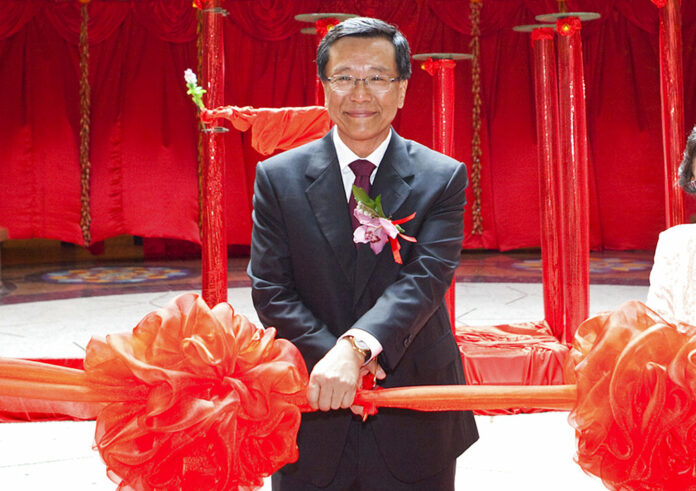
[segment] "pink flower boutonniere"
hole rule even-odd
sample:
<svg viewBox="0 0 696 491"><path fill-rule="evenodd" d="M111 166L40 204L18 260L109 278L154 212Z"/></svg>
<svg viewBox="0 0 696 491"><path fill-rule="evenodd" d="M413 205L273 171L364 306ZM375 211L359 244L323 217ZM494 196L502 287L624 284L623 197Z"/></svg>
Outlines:
<svg viewBox="0 0 696 491"><path fill-rule="evenodd" d="M404 218L397 220L391 220L385 216L381 202L381 195L372 200L365 190L353 185L353 195L356 201L356 207L354 213L360 224L354 232L353 240L356 244L363 243L368 243L375 254L379 254L388 240L396 263L402 264L402 259L399 251L401 247L397 239L399 237L410 242L418 242L415 238L404 234L404 230L400 225L411 220L416 216L415 212Z"/></svg>

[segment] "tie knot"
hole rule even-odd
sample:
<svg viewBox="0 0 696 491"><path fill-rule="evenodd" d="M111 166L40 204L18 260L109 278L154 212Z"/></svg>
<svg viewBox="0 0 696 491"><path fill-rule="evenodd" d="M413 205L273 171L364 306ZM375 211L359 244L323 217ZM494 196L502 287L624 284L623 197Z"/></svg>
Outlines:
<svg viewBox="0 0 696 491"><path fill-rule="evenodd" d="M376 165L366 160L357 160L348 165L356 176L369 177L374 169Z"/></svg>

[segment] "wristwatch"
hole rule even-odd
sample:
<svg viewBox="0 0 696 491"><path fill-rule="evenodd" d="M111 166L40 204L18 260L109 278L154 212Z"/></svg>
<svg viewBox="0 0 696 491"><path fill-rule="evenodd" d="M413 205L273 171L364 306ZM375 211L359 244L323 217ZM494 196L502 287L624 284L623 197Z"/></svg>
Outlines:
<svg viewBox="0 0 696 491"><path fill-rule="evenodd" d="M364 363L368 362L372 358L372 354L371 350L368 345L364 340L359 339L352 335L346 335L341 339L346 339L351 345L354 350L359 353L364 357Z"/></svg>

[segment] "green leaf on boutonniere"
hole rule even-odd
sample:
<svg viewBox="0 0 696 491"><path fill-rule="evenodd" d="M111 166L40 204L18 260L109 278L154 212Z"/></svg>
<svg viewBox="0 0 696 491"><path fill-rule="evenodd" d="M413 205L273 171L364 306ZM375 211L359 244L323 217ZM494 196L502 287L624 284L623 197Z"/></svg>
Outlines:
<svg viewBox="0 0 696 491"><path fill-rule="evenodd" d="M357 203L362 203L366 207L376 211L375 201L371 199L367 193L364 189L354 185L352 187L353 195Z"/></svg>
<svg viewBox="0 0 696 491"><path fill-rule="evenodd" d="M381 202L381 195L378 195L375 199L375 209L378 215L383 218L386 218Z"/></svg>

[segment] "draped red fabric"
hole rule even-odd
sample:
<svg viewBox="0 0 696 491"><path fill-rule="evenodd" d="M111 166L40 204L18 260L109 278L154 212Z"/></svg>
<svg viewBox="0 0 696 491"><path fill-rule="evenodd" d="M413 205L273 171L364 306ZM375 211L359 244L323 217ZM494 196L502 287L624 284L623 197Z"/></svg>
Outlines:
<svg viewBox="0 0 696 491"><path fill-rule="evenodd" d="M21 29L38 11L40 7L39 3L29 2L4 2L0 4L0 40L11 36Z"/></svg>
<svg viewBox="0 0 696 491"><path fill-rule="evenodd" d="M564 365L568 357L569 347L565 344L560 343L546 321L474 327L457 326L455 336L462 358L465 377L468 384L476 386L491 385L505 386L559 385L564 383ZM493 410L478 407L477 414L509 414L539 412L531 406L521 407L511 405Z"/></svg>
<svg viewBox="0 0 696 491"><path fill-rule="evenodd" d="M206 123L214 122L218 118L224 118L231 122L234 128L242 132L251 130L251 147L262 155L269 155L279 150L286 150L315 140L324 136L330 128L331 122L326 108L322 106L304 106L296 108L259 108L227 106L204 110L201 115L201 120Z"/></svg>
<svg viewBox="0 0 696 491"><path fill-rule="evenodd" d="M105 0L88 4L89 17L91 108L91 195L92 235L94 242L120 234L176 238L199 243L197 158L198 128L194 107L184 94L183 70L196 68L196 13L189 0L144 0L127 2ZM81 13L77 3L52 0L7 0L0 3L0 151L0 223L9 229L11 238L43 237L81 243L80 214L78 33ZM585 68L590 172L591 247L611 249L650 249L665 226L660 125L658 9L650 0L568 0L569 10L601 12L602 19L583 23L583 56ZM556 11L556 0L486 0L481 13L482 149L482 236L472 236L471 206L466 209L464 247L509 249L540 246L540 225L532 54L529 35L512 32L513 25L534 23L534 15ZM227 63L225 104L258 107L294 107L314 104L315 39L298 31L308 25L294 20L296 13L344 12L376 16L398 25L409 39L413 52L469 52L470 27L468 2L445 0L344 0L330 1L230 0L222 3L229 14L224 21L224 38ZM251 199L256 162L262 158L251 146L251 136L233 130L225 135L227 235L229 244L249 244ZM400 134L431 146L433 125L428 116L432 95L432 79L415 65L404 109L393 124ZM454 156L468 162L471 154L471 64L464 60L455 67ZM687 62L696 55L696 3L682 2L683 25L685 120L687 130L696 122L696 72ZM687 217L696 212L696 200L687 199ZM467 202L474 202L471 187Z"/></svg>
<svg viewBox="0 0 696 491"><path fill-rule="evenodd" d="M147 237L169 237L198 242L198 169L197 154L198 136L195 109L182 87L184 69L197 66L195 42L171 43L155 36L139 22L134 22L132 12L116 34L103 42L91 47L90 59L93 97L92 108L91 160L92 164L91 196L93 241L99 241L114 235L127 233Z"/></svg>

